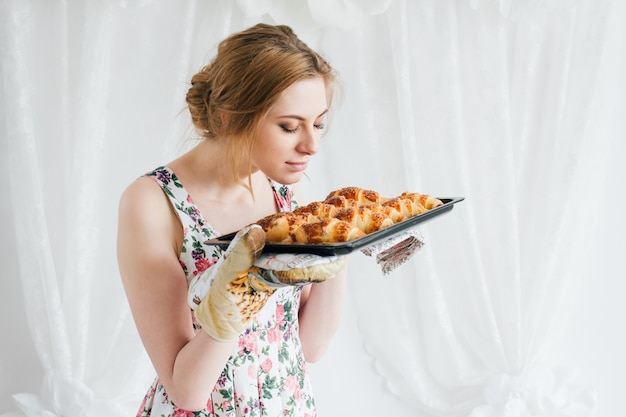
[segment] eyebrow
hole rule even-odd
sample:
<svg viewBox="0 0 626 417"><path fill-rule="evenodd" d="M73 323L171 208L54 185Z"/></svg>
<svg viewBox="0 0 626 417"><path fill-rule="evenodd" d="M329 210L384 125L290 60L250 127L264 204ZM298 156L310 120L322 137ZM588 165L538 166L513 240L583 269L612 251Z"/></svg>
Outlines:
<svg viewBox="0 0 626 417"><path fill-rule="evenodd" d="M283 116L278 116L278 118L291 118L303 121L305 120L305 118L299 115L281 115ZM316 119L321 117L325 115L328 111L328 109L325 109L322 113L317 116Z"/></svg>

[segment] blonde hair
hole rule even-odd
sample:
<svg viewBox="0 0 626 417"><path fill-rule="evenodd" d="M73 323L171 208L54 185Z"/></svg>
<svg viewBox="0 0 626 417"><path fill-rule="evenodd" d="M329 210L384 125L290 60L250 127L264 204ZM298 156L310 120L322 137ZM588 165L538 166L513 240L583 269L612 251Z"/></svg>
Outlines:
<svg viewBox="0 0 626 417"><path fill-rule="evenodd" d="M326 60L300 40L289 26L259 24L232 35L220 42L217 53L213 60L192 77L186 100L194 126L205 139L229 140L227 147L232 163L232 174L238 183L242 166L247 162L250 167L250 155L261 120L283 91L294 83L310 77L322 77L326 86L328 104L330 108L337 79L336 73ZM251 189L249 175L247 188Z"/></svg>

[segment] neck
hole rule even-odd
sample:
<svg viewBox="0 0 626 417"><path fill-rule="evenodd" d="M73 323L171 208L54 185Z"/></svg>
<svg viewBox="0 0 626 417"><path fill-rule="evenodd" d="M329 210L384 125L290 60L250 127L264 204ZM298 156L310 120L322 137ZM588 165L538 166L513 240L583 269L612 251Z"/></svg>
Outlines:
<svg viewBox="0 0 626 417"><path fill-rule="evenodd" d="M192 186L214 202L227 204L228 202L237 201L250 196L250 192L246 187L249 183L249 174L247 166L243 166L237 180L233 175L230 164L223 163L230 158L222 141L208 139L201 142L188 152L170 164L172 168L181 178L186 187Z"/></svg>

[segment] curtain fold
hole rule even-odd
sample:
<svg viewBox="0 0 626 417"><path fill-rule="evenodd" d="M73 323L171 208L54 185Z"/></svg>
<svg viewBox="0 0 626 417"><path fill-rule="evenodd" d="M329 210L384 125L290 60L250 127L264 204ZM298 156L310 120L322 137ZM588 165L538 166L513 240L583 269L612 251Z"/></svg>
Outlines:
<svg viewBox="0 0 626 417"><path fill-rule="evenodd" d="M585 258L600 212L594 204L581 204L581 195L606 187L604 161L618 139L604 127L608 98L605 78L615 63L623 32L619 20L625 6L617 0L537 1L390 0L381 2L199 0L182 3L170 0L106 1L4 1L0 3L4 132L8 145L10 195L22 288L32 342L45 373L40 390L13 395L23 416L120 416L135 412L153 374L132 322L115 263L116 204L124 187L139 175L171 159L192 142L184 98L190 77L213 55L217 42L228 34L261 21L288 24L337 68L344 83L344 97L303 186L310 200L323 198L329 190L349 185L379 190L391 196L410 189L443 197L465 196L450 214L422 226L427 245L409 262L384 278L372 260L353 254L349 292L358 315L364 346L387 386L418 415L460 417L512 416L591 416L596 406L593 391L574 370L560 368L549 358L555 339L567 324L590 258Z"/></svg>
<svg viewBox="0 0 626 417"><path fill-rule="evenodd" d="M429 243L413 263L395 273L393 284L374 278L353 287L366 340L379 368L402 399L431 415L478 416L503 415L505 407L517 407L519 415L593 415L596 406L593 391L582 378L542 362L565 324L584 277L585 243L576 237L594 235L597 213L592 204L581 204L581 193L604 182L603 174L592 168L602 165L607 138L586 130L603 47L607 43L606 22L611 13L609 3L579 2L576 7L546 9L514 21L498 15L494 8L471 9L462 3L394 1L387 16L392 33L406 28L405 19L412 20L407 41L413 47L408 71L402 60L393 61L398 100L399 114L409 113L414 117L400 117L402 139L410 141L413 128L417 133L415 153L402 155L401 164L418 166L418 178L405 179L407 183L467 197L448 218L425 225ZM371 307L377 303L390 307L382 310ZM395 38L400 46L407 43L400 35ZM567 399L565 403L557 401L556 395ZM368 276L364 266L360 274Z"/></svg>

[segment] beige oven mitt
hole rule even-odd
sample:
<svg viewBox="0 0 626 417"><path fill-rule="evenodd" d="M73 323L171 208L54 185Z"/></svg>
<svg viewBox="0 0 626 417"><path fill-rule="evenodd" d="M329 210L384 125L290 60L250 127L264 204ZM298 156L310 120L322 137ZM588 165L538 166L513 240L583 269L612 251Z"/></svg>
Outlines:
<svg viewBox="0 0 626 417"><path fill-rule="evenodd" d="M188 292L188 301L194 312L196 320L209 335L218 340L224 341L236 339L244 330L251 319L261 310L276 289L268 285L248 273L254 262L260 254L265 244L265 233L259 225L250 225L238 232L219 260L213 265L195 278L190 284Z"/></svg>
<svg viewBox="0 0 626 417"><path fill-rule="evenodd" d="M263 281L270 286L281 287L289 285L298 286L314 283L322 282L332 278L340 272L345 267L345 261L343 256L320 256L312 254L302 254L282 253L280 254L262 254L254 263L254 265L250 272L257 278Z"/></svg>

